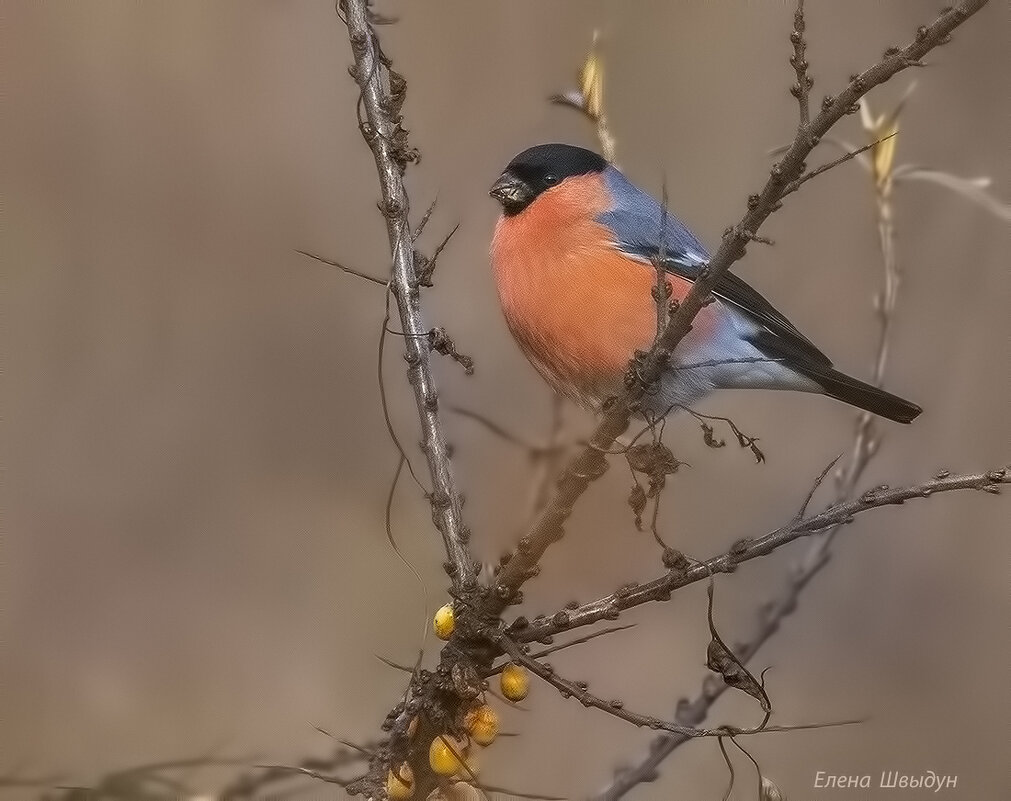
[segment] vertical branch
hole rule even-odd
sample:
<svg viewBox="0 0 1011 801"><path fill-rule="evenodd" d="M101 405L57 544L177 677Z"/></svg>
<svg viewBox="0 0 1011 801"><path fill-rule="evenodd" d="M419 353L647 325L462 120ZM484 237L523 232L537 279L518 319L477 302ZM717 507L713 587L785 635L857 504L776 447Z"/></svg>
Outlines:
<svg viewBox="0 0 1011 801"><path fill-rule="evenodd" d="M408 147L406 132L400 124L400 111L407 85L400 75L390 70L390 62L383 54L370 21L367 0L341 0L355 62L352 73L361 90L359 117L361 131L374 156L382 192L381 209L386 220L393 262L391 287L395 298L403 332L409 381L413 389L422 432L421 446L425 454L432 481L431 502L434 522L442 536L448 559L446 568L458 590L475 584L475 568L467 546L468 532L462 521L460 497L453 476L445 435L438 412L438 396L431 370L429 340L420 307L419 284L415 266L409 215L409 200L403 184L403 176L407 162L417 157Z"/></svg>
<svg viewBox="0 0 1011 801"><path fill-rule="evenodd" d="M893 207L891 202L892 176L890 160L886 171L875 177L875 194L880 251L882 256L883 284L874 301L879 320L878 346L874 363L872 383L878 387L882 384L887 363L892 325L901 281L894 245ZM838 499L848 498L866 465L872 459L880 444L876 429L875 418L870 414L864 411L858 419L852 455L846 472L836 477L839 488Z"/></svg>
<svg viewBox="0 0 1011 801"><path fill-rule="evenodd" d="M809 91L813 84L813 79L808 74L808 63L806 59L806 52L807 44L804 37L806 26L804 11L804 0L798 0L797 8L794 14L794 27L790 37L794 51L790 61L796 73L796 81L791 88L791 93L798 99L799 113L799 128L803 129L807 127L810 121Z"/></svg>

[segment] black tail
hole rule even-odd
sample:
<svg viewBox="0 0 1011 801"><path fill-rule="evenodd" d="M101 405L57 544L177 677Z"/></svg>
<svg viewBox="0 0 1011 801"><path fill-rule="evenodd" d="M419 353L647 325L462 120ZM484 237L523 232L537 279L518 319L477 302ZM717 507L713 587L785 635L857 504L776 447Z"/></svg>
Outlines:
<svg viewBox="0 0 1011 801"><path fill-rule="evenodd" d="M828 365L814 364L808 362L788 361L788 367L811 379L821 386L826 395L856 407L897 422L908 424L923 411L918 405L840 372Z"/></svg>

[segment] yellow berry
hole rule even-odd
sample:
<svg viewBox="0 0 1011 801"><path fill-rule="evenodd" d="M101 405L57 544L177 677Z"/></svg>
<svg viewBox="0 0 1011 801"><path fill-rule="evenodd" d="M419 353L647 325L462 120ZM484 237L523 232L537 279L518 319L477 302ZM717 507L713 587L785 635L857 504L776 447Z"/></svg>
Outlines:
<svg viewBox="0 0 1011 801"><path fill-rule="evenodd" d="M465 725L473 740L480 745L487 746L493 742L499 731L499 717L493 708L486 704L481 704L470 709L465 716Z"/></svg>
<svg viewBox="0 0 1011 801"><path fill-rule="evenodd" d="M529 692L529 677L525 669L518 665L510 663L503 668L500 679L501 692L508 700L516 702L523 700Z"/></svg>
<svg viewBox="0 0 1011 801"><path fill-rule="evenodd" d="M461 740L445 735L439 735L432 741L429 752L429 759L431 768L437 775L450 776L465 768L462 760L465 756L466 744Z"/></svg>
<svg viewBox="0 0 1011 801"><path fill-rule="evenodd" d="M433 628L437 637L442 640L448 640L454 631L455 625L455 617L453 608L451 604L446 604L439 609L435 614L433 622Z"/></svg>
<svg viewBox="0 0 1011 801"><path fill-rule="evenodd" d="M389 770L386 785L387 798L391 801L405 801L413 796L414 792L414 776L410 765L404 763L395 771Z"/></svg>

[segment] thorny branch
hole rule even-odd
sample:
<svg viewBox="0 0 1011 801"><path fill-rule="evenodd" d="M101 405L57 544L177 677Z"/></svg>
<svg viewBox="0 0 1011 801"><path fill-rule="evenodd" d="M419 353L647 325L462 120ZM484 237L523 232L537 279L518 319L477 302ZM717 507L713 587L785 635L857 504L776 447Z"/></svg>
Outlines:
<svg viewBox="0 0 1011 801"><path fill-rule="evenodd" d="M590 692L586 682L575 681L559 676L553 667L526 653L522 646L504 635L499 637L501 647L514 663L522 665L539 678L556 688L563 698L574 698L585 707L597 709L639 728L647 728L675 733L689 738L710 737L725 737L789 731L838 725L848 725L857 721L845 721L827 724L803 724L794 726L768 725L768 710L761 724L750 728L723 726L705 729L686 726L649 715L628 710L620 699L606 700Z"/></svg>
<svg viewBox="0 0 1011 801"><path fill-rule="evenodd" d="M381 209L386 220L393 261L391 286L401 320L409 379L414 392L422 433L422 444L432 481L431 503L434 521L442 536L448 559L447 569L457 590L473 587L475 583L475 566L467 548L468 531L463 522L460 497L454 479L444 430L438 412L438 396L430 365L431 340L422 317L409 214L409 200L403 184L403 174L407 163L417 157L408 147L400 113L405 87L404 79L391 69L370 22L367 0L342 0L340 7L344 11L355 63L351 73L361 89L359 120L362 133L374 156L382 190Z"/></svg>
<svg viewBox="0 0 1011 801"><path fill-rule="evenodd" d="M866 491L859 498L834 504L820 513L795 519L768 534L752 539L740 539L726 552L700 562L688 563L685 567L672 569L664 575L647 582L628 585L614 593L547 618L530 622L510 634L519 642L543 641L547 637L601 621L616 619L622 611L651 602L668 600L672 592L689 584L704 580L713 574L734 572L741 563L766 555L799 538L852 522L856 516L871 509L892 505L900 505L909 500L929 497L938 493L961 490L974 490L997 494L1001 485L1011 483L1011 466L981 473L954 475L943 474L919 484L897 488L880 487Z"/></svg>
<svg viewBox="0 0 1011 801"><path fill-rule="evenodd" d="M629 711L620 700L605 700L590 692L584 682L573 681L559 676L551 666L525 653L521 646L503 634L499 639L499 643L507 655L516 663L522 665L544 681L553 686L566 698L575 698L585 707L598 709L635 726L681 734L686 737L716 737L755 733L761 730L775 731L776 727L745 729L734 727L719 727L711 729L700 729L664 720L650 715Z"/></svg>
<svg viewBox="0 0 1011 801"><path fill-rule="evenodd" d="M773 166L770 177L761 192L748 198L748 211L737 225L727 229L716 255L700 272L691 289L669 321L664 333L630 373L625 393L605 404L605 415L585 447L571 459L559 477L555 495L499 572L495 586L497 604L488 611L500 614L506 605L516 601L520 586L537 573L539 560L550 545L563 537L565 523L580 495L607 469L606 454L618 436L625 432L640 400L660 376L676 346L691 328L693 318L708 300L719 278L745 254L746 246L756 236L763 222L778 209L788 186L804 174L809 153L839 120L858 109L858 101L870 90L910 66L919 65L926 54L950 39L951 32L982 8L988 0L968 0L943 12L930 26L920 26L913 41L904 48L889 48L879 62L853 78L839 95L824 97L819 115L798 130L794 140L781 160Z"/></svg>

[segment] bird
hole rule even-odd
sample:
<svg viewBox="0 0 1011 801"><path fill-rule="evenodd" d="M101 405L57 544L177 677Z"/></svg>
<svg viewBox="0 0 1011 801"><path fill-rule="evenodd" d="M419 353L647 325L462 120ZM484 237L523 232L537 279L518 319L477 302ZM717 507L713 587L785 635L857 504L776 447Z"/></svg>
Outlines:
<svg viewBox="0 0 1011 801"><path fill-rule="evenodd" d="M711 255L685 224L596 152L570 144L552 143L533 146L514 157L488 192L501 206L490 248L492 270L506 324L531 366L559 393L597 412L623 389L629 365L637 351L648 351L656 335L657 313L653 290L661 265L674 302L683 300ZM640 413L659 419L678 409L689 408L716 389L776 389L818 393L898 423L910 423L922 410L918 405L834 369L831 360L755 289L733 273L724 272L712 293L714 300L697 313L691 329L674 350L655 387L640 402Z"/></svg>

